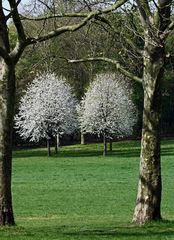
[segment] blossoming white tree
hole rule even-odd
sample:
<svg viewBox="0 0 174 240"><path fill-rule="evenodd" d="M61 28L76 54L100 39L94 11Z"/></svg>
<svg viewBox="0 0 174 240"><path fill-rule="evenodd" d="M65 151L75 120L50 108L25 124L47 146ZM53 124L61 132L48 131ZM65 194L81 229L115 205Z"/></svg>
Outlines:
<svg viewBox="0 0 174 240"><path fill-rule="evenodd" d="M20 135L23 139L29 139L36 142L43 138L47 139L48 149L48 155L50 155L50 144L49 144L51 136L59 136L65 134L70 134L74 132L77 127L76 108L76 101L72 93L70 86L66 83L64 79L59 79L52 73L44 73L39 76L35 78L28 88L25 94L22 98L20 103L19 112L15 117L15 127L17 128Z"/></svg>
<svg viewBox="0 0 174 240"><path fill-rule="evenodd" d="M96 77L96 79L89 87L78 109L79 120L82 133L87 133L97 134L103 136L103 155L106 155L107 151L107 139L112 139L115 135L118 137L131 135L133 131L133 127L136 122L137 116L136 109L131 99L131 93L128 87L128 84L119 84L120 81L125 82L125 80L123 76L119 74L101 74Z"/></svg>

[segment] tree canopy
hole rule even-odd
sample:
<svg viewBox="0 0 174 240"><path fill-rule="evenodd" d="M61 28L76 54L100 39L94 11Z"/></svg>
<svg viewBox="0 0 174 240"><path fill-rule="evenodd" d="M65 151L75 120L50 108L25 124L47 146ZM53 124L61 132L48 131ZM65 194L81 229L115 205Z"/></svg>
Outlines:
<svg viewBox="0 0 174 240"><path fill-rule="evenodd" d="M78 110L79 114L79 120L82 133L87 133L96 134L104 137L104 143L106 139L111 139L117 137L130 136L133 132L133 128L137 120L137 116L136 109L131 99L131 92L129 88L129 85L123 75L117 73L117 74L106 73L97 75L95 80L91 83L84 97Z"/></svg>
<svg viewBox="0 0 174 240"><path fill-rule="evenodd" d="M29 138L31 142L32 141L38 141L43 138L49 139L53 136L73 133L77 128L76 106L77 102L72 94L72 91L70 87L63 78L58 78L52 73L44 73L36 77L33 81L28 87L25 94L22 98L20 102L19 112L15 118L15 125L21 137L25 139Z"/></svg>

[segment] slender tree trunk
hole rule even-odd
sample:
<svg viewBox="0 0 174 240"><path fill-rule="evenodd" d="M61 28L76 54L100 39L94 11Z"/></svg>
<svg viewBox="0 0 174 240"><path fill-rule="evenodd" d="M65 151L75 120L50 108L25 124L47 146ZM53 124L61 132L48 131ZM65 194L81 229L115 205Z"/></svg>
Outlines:
<svg viewBox="0 0 174 240"><path fill-rule="evenodd" d="M107 154L107 142L106 135L104 132L103 137L103 156L106 156Z"/></svg>
<svg viewBox="0 0 174 240"><path fill-rule="evenodd" d="M15 93L15 75L14 66L9 63L8 65L0 58L0 97L1 95L0 102L0 225L13 225L15 224L14 220L12 204L11 182L12 164L12 140L13 118L14 113Z"/></svg>
<svg viewBox="0 0 174 240"><path fill-rule="evenodd" d="M58 152L57 141L57 136L55 136L55 154L59 153Z"/></svg>
<svg viewBox="0 0 174 240"><path fill-rule="evenodd" d="M51 139L47 138L47 149L48 151L47 154L49 158L51 155L50 144L50 140Z"/></svg>
<svg viewBox="0 0 174 240"><path fill-rule="evenodd" d="M55 138L55 153L57 154L59 150L60 144L60 138L58 133Z"/></svg>
<svg viewBox="0 0 174 240"><path fill-rule="evenodd" d="M163 71L165 57L164 56L164 49L162 44L158 47L150 45L150 38L146 43L144 56L144 101L143 124L141 146L140 168L140 172L138 189L137 200L133 218L133 222L140 224L143 224L150 221L155 220L161 219L161 213L160 209L161 201L161 191L162 187L161 180L160 148L160 135L161 113L161 83L163 76L164 69Z"/></svg>
<svg viewBox="0 0 174 240"><path fill-rule="evenodd" d="M81 132L81 144L84 145L85 143L85 134Z"/></svg>
<svg viewBox="0 0 174 240"><path fill-rule="evenodd" d="M112 145L112 139L110 139L109 144L109 150L111 154L112 152L112 148L113 150Z"/></svg>

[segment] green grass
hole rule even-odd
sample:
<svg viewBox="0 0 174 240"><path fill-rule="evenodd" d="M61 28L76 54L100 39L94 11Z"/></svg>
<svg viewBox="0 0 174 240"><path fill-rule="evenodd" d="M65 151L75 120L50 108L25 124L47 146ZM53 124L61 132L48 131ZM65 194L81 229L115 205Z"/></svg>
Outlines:
<svg viewBox="0 0 174 240"><path fill-rule="evenodd" d="M119 142L113 144L113 154L106 157L102 156L102 144L79 145L63 147L57 156L47 157L46 149L19 150L14 152L13 165L13 197L15 218L17 226L13 227L0 228L0 239L7 240L11 239L16 240L69 240L75 240L80 239L84 240L95 239L108 240L115 239L129 239L133 240L140 239L174 239L174 209L173 205L174 193L174 141L171 140L162 142L162 160L163 192L162 209L163 221L140 227L132 224L131 219L135 205L138 177L139 161L140 143L135 141Z"/></svg>

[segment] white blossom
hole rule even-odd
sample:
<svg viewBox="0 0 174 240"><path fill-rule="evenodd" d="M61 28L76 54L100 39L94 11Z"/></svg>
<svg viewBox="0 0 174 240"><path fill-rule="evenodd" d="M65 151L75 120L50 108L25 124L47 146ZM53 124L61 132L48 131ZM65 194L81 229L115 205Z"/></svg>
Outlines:
<svg viewBox="0 0 174 240"><path fill-rule="evenodd" d="M25 139L29 138L31 142L32 141L38 141L42 138L49 138L58 134L61 135L65 133L70 134L75 131L77 127L76 108L76 101L72 94L71 88L65 81L63 78L57 78L54 73L43 73L43 74L35 78L28 88L25 94L20 101L19 112L15 117L15 126L18 130L21 137Z"/></svg>
<svg viewBox="0 0 174 240"><path fill-rule="evenodd" d="M101 135L105 134L107 138L111 138L116 135L118 137L127 136L131 135L133 131L133 127L137 120L137 112L135 107L131 99L131 93L128 83L127 85L125 79L122 75L110 74L99 74L96 78L91 84L88 89L84 97L81 102L81 106L78 106L78 112L80 125L82 133L89 133Z"/></svg>

